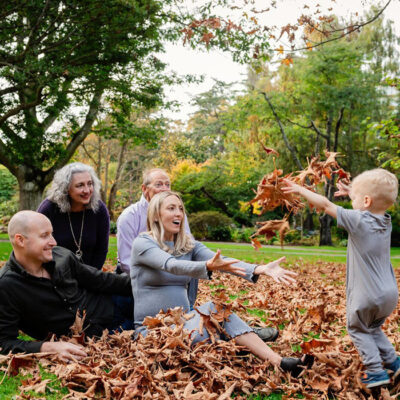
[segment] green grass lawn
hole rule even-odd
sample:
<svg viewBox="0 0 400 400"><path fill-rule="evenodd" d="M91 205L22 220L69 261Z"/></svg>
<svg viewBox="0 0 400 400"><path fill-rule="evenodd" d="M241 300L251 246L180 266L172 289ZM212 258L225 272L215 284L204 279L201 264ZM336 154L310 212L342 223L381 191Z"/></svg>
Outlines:
<svg viewBox="0 0 400 400"><path fill-rule="evenodd" d="M223 255L235 258L252 263L259 263L268 262L280 257L286 256L288 261L292 263L301 257L304 261L311 262L315 262L320 260L330 262L337 262L346 263L346 247L314 246L285 246L282 250L280 246L265 246L256 252L250 244L242 243L234 243L202 242L213 251L220 249ZM108 258L114 263L116 263L117 257L117 250L116 237L110 236ZM392 263L394 267L400 267L400 247L395 247L391 249Z"/></svg>
<svg viewBox="0 0 400 400"><path fill-rule="evenodd" d="M346 247L312 246L285 246L283 249L279 246L273 246L263 247L256 252L250 244L231 244L212 242L203 242L213 251L220 249L222 254L226 256L236 258L253 263L260 263L267 262L280 257L285 256L291 264L300 258L308 262L315 262L320 260L328 262L337 262L346 263ZM400 248L391 248L392 263L395 268L400 267Z"/></svg>
<svg viewBox="0 0 400 400"><path fill-rule="evenodd" d="M330 262L337 262L346 263L346 247L314 246L285 246L282 250L280 246L265 246L256 252L250 244L207 242L203 243L213 251L220 249L223 255L230 257L237 258L252 263L259 263L268 262L279 257L286 256L288 261L292 263L301 258L307 262L315 262L319 260ZM108 258L115 265L117 261L117 242L115 236L110 236ZM11 251L11 246L9 242L0 242L0 260L7 260ZM392 263L395 268L400 267L400 246L391 248ZM5 234L0 234L0 240L7 240L8 236Z"/></svg>

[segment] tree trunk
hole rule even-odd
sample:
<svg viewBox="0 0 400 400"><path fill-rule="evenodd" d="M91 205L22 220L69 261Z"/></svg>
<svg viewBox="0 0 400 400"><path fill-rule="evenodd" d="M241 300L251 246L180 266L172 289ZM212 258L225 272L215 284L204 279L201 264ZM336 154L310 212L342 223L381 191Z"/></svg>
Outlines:
<svg viewBox="0 0 400 400"><path fill-rule="evenodd" d="M312 231L315 229L314 225L313 216L309 209L307 209L303 220L303 229L305 230Z"/></svg>
<svg viewBox="0 0 400 400"><path fill-rule="evenodd" d="M333 221L333 217L327 214L325 214L319 217L320 225L320 239L319 246L324 245L331 246L333 245L332 240L331 232L331 228ZM333 183L334 181L334 177L326 182L325 187L325 196L328 200L332 201L334 191L334 187Z"/></svg>
<svg viewBox="0 0 400 400"><path fill-rule="evenodd" d="M333 217L327 214L325 214L319 217L320 225L320 238L319 245L321 246L323 245L332 246L331 228L333 221Z"/></svg>
<svg viewBox="0 0 400 400"><path fill-rule="evenodd" d="M28 181L22 178L23 179L19 179L19 210L36 210L41 202L43 197L43 193L46 185L42 185L32 180Z"/></svg>
<svg viewBox="0 0 400 400"><path fill-rule="evenodd" d="M108 201L108 208L110 216L110 218L113 222L114 218L114 206L116 198L117 190L118 189L124 164L124 157L128 142L129 141L125 140L121 143L120 150L118 159L118 163L116 173L115 180L111 187L109 194Z"/></svg>

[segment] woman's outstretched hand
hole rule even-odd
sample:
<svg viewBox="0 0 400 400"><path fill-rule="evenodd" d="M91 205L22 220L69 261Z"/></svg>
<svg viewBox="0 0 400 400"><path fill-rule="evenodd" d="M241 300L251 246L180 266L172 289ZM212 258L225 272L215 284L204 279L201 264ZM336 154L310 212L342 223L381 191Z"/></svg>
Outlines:
<svg viewBox="0 0 400 400"><path fill-rule="evenodd" d="M257 266L254 271L254 274L259 275L267 275L273 278L276 282L281 283L281 282L287 285L297 282L294 276L298 275L296 272L285 269L280 267L280 263L285 261L287 257L282 257L279 259L274 261L267 264Z"/></svg>
<svg viewBox="0 0 400 400"><path fill-rule="evenodd" d="M224 259L221 258L221 251L218 249L216 253L213 258L207 261L206 264L207 270L211 271L215 271L217 270L221 271L230 272L238 275L245 276L246 274L245 269L234 265L236 263L240 261L235 259L228 260Z"/></svg>

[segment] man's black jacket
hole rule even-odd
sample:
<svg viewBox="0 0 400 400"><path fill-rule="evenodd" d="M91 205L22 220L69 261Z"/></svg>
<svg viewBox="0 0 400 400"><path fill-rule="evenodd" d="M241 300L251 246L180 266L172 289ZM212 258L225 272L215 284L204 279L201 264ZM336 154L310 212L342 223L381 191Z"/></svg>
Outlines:
<svg viewBox="0 0 400 400"><path fill-rule="evenodd" d="M130 279L126 274L119 275L102 272L90 266L81 263L72 252L64 248L56 246L53 250L53 261L43 265L50 275L51 279L35 277L29 274L17 262L13 252L10 258L0 272L0 352L4 354L11 352L39 352L42 344L51 334L62 335L68 335L70 326L74 323L77 310L86 310L85 326L87 335L101 335L102 330L112 322L114 310L111 294L116 294L128 296L132 295ZM40 341L32 342L24 341L17 339L20 330Z"/></svg>

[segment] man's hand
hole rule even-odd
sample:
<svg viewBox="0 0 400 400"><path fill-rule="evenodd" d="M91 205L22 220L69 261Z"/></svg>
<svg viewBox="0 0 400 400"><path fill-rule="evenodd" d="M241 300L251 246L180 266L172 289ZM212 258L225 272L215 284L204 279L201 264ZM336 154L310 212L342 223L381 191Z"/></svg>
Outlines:
<svg viewBox="0 0 400 400"><path fill-rule="evenodd" d="M44 342L41 347L40 352L49 352L57 354L61 360L66 361L71 361L69 360L75 361L79 360L87 356L87 355L82 346L73 344L72 343L60 341L61 342Z"/></svg>
<svg viewBox="0 0 400 400"><path fill-rule="evenodd" d="M215 271L217 270L221 271L230 272L241 276L245 276L246 274L245 269L243 268L234 266L235 262L236 263L240 261L235 259L231 260L227 260L220 258L221 252L219 248L213 258L207 261L206 264L207 270L211 271Z"/></svg>
<svg viewBox="0 0 400 400"><path fill-rule="evenodd" d="M340 180L337 184L338 192L337 190L334 194L334 197L348 196L350 192L350 186L348 185L343 184Z"/></svg>
<svg viewBox="0 0 400 400"><path fill-rule="evenodd" d="M283 257L270 263L265 265L260 265L255 268L254 274L259 275L267 275L273 278L276 282L281 283L281 282L287 285L289 285L296 282L296 279L292 277L297 275L297 273L280 267L280 263L285 261L287 258Z"/></svg>

